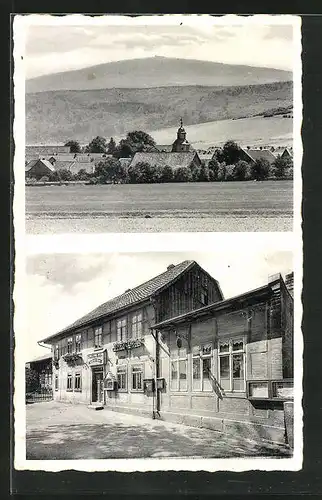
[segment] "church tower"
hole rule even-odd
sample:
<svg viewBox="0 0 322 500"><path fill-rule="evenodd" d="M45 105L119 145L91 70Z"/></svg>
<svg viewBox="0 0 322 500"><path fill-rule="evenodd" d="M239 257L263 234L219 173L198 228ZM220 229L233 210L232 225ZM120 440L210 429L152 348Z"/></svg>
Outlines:
<svg viewBox="0 0 322 500"><path fill-rule="evenodd" d="M181 117L180 122L180 126L178 129L177 134L177 138L174 142L172 146L172 152L187 152L191 151L191 147L189 142L186 139L186 132L183 126L183 122Z"/></svg>

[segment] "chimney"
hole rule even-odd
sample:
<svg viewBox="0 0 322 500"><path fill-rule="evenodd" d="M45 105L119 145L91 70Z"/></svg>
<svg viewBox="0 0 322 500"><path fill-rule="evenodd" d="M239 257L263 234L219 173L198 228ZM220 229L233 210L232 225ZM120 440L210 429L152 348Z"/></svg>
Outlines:
<svg viewBox="0 0 322 500"><path fill-rule="evenodd" d="M124 293L126 293L132 290L131 289L131 288L127 289L126 289Z"/></svg>
<svg viewBox="0 0 322 500"><path fill-rule="evenodd" d="M168 267L167 265L167 270L170 270L174 268L176 266L172 264L171 263Z"/></svg>

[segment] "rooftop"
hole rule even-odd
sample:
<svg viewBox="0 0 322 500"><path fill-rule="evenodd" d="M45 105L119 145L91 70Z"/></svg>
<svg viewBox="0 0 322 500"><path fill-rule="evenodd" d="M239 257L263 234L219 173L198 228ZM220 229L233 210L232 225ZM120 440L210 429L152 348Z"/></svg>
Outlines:
<svg viewBox="0 0 322 500"><path fill-rule="evenodd" d="M41 342L45 342L60 335L84 326L89 324L97 320L127 307L141 302L148 299L165 287L171 284L185 272L196 264L194 260L186 260L174 266L168 266L167 270L142 284L132 289L128 290L124 293L102 304L64 329L46 338Z"/></svg>
<svg viewBox="0 0 322 500"><path fill-rule="evenodd" d="M136 153L130 165L131 167L135 165L140 162L146 162L151 165L162 166L168 166L172 168L189 167L193 160L196 154L195 150L190 152L168 152L146 153Z"/></svg>

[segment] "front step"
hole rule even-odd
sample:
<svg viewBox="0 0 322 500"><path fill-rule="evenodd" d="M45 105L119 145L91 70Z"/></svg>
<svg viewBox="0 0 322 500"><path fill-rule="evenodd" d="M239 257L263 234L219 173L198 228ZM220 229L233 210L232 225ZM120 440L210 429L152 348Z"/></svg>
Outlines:
<svg viewBox="0 0 322 500"><path fill-rule="evenodd" d="M93 403L87 406L89 409L96 410L100 410L104 409L104 406L100 403Z"/></svg>

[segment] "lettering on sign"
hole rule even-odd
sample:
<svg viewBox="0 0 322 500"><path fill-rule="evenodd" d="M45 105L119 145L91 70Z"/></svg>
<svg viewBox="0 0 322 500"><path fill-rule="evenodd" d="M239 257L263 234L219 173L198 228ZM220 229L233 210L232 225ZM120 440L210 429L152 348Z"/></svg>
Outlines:
<svg viewBox="0 0 322 500"><path fill-rule="evenodd" d="M105 355L106 351L101 351L103 352L96 352L88 354L87 359L87 364L91 366L104 365L105 363Z"/></svg>

